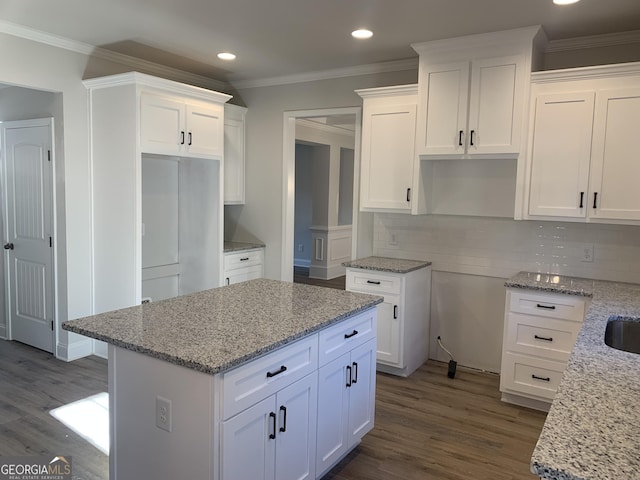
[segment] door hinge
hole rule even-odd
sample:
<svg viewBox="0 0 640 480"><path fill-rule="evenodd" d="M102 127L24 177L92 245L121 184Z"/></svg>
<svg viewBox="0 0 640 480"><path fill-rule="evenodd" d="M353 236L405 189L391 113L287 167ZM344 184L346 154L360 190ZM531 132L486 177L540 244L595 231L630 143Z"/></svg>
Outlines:
<svg viewBox="0 0 640 480"><path fill-rule="evenodd" d="M54 322L52 319L51 324L51 329L53 332L54 328Z"/></svg>
<svg viewBox="0 0 640 480"><path fill-rule="evenodd" d="M52 247L52 238L50 235L49 239L49 243L51 249Z"/></svg>
<svg viewBox="0 0 640 480"><path fill-rule="evenodd" d="M51 150L48 150L48 161L51 162Z"/></svg>

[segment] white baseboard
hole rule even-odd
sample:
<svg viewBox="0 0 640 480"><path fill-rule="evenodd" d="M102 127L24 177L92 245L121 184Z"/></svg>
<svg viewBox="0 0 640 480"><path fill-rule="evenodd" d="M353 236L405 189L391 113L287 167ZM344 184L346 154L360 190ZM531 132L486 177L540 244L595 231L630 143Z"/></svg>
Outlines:
<svg viewBox="0 0 640 480"><path fill-rule="evenodd" d="M101 358L108 359L108 344L102 341L96 340L94 338L93 343L93 354Z"/></svg>
<svg viewBox="0 0 640 480"><path fill-rule="evenodd" d="M309 259L304 259L294 258L294 266L297 267L302 267L309 268L311 264L311 260Z"/></svg>
<svg viewBox="0 0 640 480"><path fill-rule="evenodd" d="M329 267L312 265L309 272L309 277L312 278L328 280L336 278L342 276L346 274L346 268L341 265L334 265Z"/></svg>
<svg viewBox="0 0 640 480"><path fill-rule="evenodd" d="M92 339L88 338L69 344L58 343L56 347L56 358L66 361L73 361L93 354L93 343Z"/></svg>

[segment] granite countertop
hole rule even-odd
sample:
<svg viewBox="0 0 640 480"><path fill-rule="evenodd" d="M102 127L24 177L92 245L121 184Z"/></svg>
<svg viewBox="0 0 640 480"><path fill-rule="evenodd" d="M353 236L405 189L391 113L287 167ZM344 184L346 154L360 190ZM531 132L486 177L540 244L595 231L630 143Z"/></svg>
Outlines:
<svg viewBox="0 0 640 480"><path fill-rule="evenodd" d="M429 261L421 261L372 256L342 263L342 266L349 268L358 268L368 270L398 273L408 273L429 266L433 263Z"/></svg>
<svg viewBox="0 0 640 480"><path fill-rule="evenodd" d="M248 242L244 242L224 241L223 252L232 252L252 249L259 248L263 248L266 246L262 243Z"/></svg>
<svg viewBox="0 0 640 480"><path fill-rule="evenodd" d="M246 282L92 316L62 323L63 329L110 343L117 346L210 374L224 371L339 321L355 313L366 310L382 302L382 297L338 290L266 279L257 279Z"/></svg>
<svg viewBox="0 0 640 480"><path fill-rule="evenodd" d="M560 276L557 282L535 281L534 274L521 273L507 282L506 286L552 291L552 285L557 284L559 293L585 292L576 294L588 296L592 291L592 300L583 324L531 460L532 472L543 478L556 480L619 479L629 480L640 479L640 355L611 348L604 343L604 332L609 318L624 317L640 321L640 285L565 277Z"/></svg>

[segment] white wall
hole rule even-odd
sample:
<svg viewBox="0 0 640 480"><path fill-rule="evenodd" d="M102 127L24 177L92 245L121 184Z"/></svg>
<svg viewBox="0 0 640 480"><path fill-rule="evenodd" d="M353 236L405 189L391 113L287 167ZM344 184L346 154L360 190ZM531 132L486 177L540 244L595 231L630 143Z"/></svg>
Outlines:
<svg viewBox="0 0 640 480"><path fill-rule="evenodd" d="M455 216L417 216L390 214L376 214L374 220L374 254L383 256L429 260L433 262L431 355L441 360L448 360L447 356L435 348L435 337L440 334L462 364L499 372L505 295L504 280L522 270L640 283L640 226L603 225L560 222L518 221L507 219ZM594 262L581 262L582 248L586 246L594 246ZM390 245L391 234L396 235L397 245Z"/></svg>

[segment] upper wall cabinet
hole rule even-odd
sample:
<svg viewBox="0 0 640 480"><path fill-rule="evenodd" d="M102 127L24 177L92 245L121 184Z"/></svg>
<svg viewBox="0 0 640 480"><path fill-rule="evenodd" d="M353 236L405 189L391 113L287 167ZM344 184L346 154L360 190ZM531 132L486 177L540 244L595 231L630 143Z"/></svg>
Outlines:
<svg viewBox="0 0 640 480"><path fill-rule="evenodd" d="M224 107L225 108L224 129L224 204L245 204L245 121L247 108L226 103Z"/></svg>
<svg viewBox="0 0 640 480"><path fill-rule="evenodd" d="M417 85L375 88L355 91L363 98L363 114L361 176L361 210L368 211L411 212L414 166L416 159L414 150L417 103Z"/></svg>
<svg viewBox="0 0 640 480"><path fill-rule="evenodd" d="M157 92L144 93L141 96L141 103L140 141L142 151L150 153L222 157L223 151L224 108L222 104L216 104L167 96Z"/></svg>
<svg viewBox="0 0 640 480"><path fill-rule="evenodd" d="M640 219L640 192L637 188L637 180L640 176L640 165L634 141L640 121L640 63L537 73L533 75L530 144L528 158L528 207L525 212L527 218L562 219L570 221L598 221L606 223L637 223Z"/></svg>
<svg viewBox="0 0 640 480"><path fill-rule="evenodd" d="M488 158L517 157L520 151L525 107L528 97L528 80L537 52L536 46L544 40L539 26L418 44L412 46L420 54L417 136L416 147L421 158L470 158L478 155Z"/></svg>

